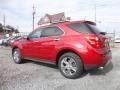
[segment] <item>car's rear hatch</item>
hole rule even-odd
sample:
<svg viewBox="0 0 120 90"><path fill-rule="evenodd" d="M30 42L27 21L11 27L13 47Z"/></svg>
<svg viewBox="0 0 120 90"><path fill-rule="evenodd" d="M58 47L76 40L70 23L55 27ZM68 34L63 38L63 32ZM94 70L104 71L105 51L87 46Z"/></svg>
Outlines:
<svg viewBox="0 0 120 90"><path fill-rule="evenodd" d="M109 51L110 51L109 40L106 36L106 33L104 32L102 32L97 28L95 23L93 22L86 21L86 22L77 23L79 22L70 24L69 23L68 27L75 31L83 34L83 36L85 39L89 44L90 45L94 48L102 51L106 53Z"/></svg>

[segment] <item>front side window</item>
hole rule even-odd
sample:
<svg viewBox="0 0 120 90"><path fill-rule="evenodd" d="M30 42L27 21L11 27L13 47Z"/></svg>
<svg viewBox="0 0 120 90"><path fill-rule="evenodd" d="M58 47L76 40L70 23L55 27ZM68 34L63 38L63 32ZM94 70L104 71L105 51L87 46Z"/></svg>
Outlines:
<svg viewBox="0 0 120 90"><path fill-rule="evenodd" d="M37 30L35 31L28 37L32 39L33 38L40 38L41 34L41 30Z"/></svg>
<svg viewBox="0 0 120 90"><path fill-rule="evenodd" d="M45 27L47 28L43 28L41 35L41 37L45 37L54 36L58 36L63 34L63 30L62 32L58 27Z"/></svg>

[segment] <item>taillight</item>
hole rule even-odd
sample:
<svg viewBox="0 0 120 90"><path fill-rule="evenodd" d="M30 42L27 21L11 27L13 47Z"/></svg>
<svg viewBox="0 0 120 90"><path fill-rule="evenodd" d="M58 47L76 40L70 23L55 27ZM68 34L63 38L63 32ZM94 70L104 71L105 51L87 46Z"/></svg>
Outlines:
<svg viewBox="0 0 120 90"><path fill-rule="evenodd" d="M103 46L103 44L98 36L93 34L89 34L85 35L85 38L90 45L95 48L102 48Z"/></svg>

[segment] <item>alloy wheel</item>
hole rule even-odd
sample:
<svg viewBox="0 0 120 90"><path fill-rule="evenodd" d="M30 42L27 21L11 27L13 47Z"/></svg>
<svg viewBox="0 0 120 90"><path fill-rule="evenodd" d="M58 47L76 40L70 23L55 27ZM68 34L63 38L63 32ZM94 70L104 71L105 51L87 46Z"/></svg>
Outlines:
<svg viewBox="0 0 120 90"><path fill-rule="evenodd" d="M61 64L61 69L66 76L71 76L75 74L77 70L77 66L75 60L71 57L66 57L62 59Z"/></svg>

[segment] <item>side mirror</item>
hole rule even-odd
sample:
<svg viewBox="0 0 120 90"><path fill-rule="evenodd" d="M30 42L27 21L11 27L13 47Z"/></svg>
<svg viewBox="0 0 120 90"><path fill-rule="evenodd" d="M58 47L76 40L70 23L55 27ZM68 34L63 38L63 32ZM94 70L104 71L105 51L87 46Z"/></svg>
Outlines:
<svg viewBox="0 0 120 90"><path fill-rule="evenodd" d="M27 36L27 38L25 39L29 40L31 39Z"/></svg>
<svg viewBox="0 0 120 90"><path fill-rule="evenodd" d="M24 36L23 38L29 40L29 37L28 36Z"/></svg>

